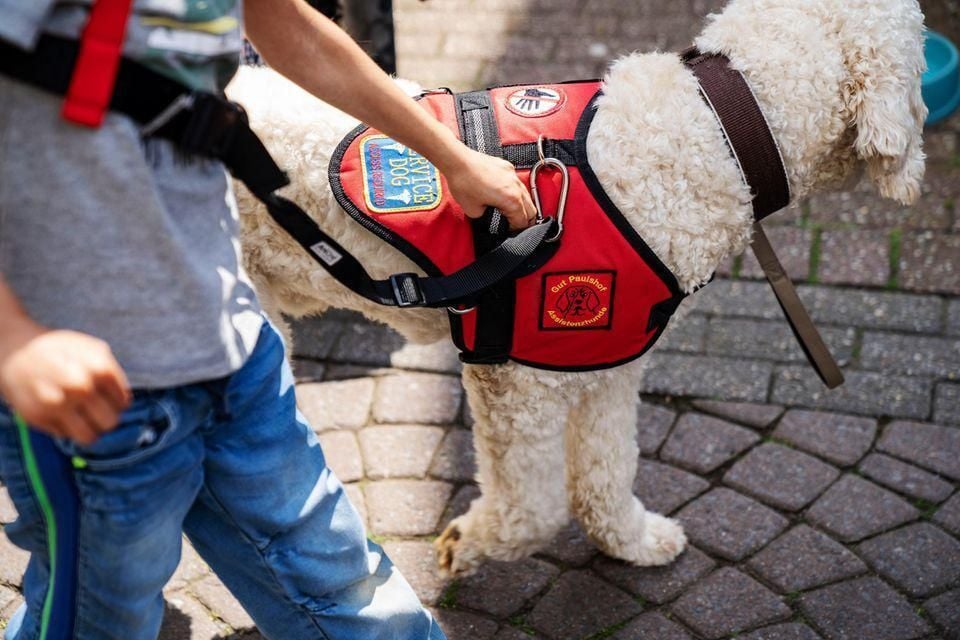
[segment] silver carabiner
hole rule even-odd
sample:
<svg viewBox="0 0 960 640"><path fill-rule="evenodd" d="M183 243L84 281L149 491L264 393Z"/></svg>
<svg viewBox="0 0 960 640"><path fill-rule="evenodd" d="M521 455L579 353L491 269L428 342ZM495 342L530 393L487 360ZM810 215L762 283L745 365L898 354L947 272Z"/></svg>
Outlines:
<svg viewBox="0 0 960 640"><path fill-rule="evenodd" d="M556 242L564 232L563 222L569 186L569 174L565 164L554 158L546 158L542 157L542 135L538 141L538 152L541 158L531 169L529 178L532 197L536 208L536 224L540 224L544 221L544 217L537 184L537 178L540 170L546 166L553 168L561 172L562 176L561 190L556 213L556 217L558 228L555 235L544 241L549 243Z"/></svg>

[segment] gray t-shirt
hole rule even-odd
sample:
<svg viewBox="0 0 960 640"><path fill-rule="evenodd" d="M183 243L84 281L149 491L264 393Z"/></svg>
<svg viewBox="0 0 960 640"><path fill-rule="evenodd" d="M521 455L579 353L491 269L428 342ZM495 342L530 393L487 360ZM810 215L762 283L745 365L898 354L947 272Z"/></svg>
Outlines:
<svg viewBox="0 0 960 640"><path fill-rule="evenodd" d="M125 116L109 113L102 127L94 131L67 123L59 117L62 99L0 76L0 271L34 319L50 327L75 329L107 340L136 389L167 387L224 376L240 367L251 351L263 321L255 294L239 261L238 215L226 173L219 162L183 156L167 141L141 139L136 125ZM0 37L30 47L46 24L89 3L27 0L0 0ZM236 66L236 51L216 58L208 69L199 64L196 52L181 55L172 49L153 60L169 74L200 88L221 87ZM229 5L238 15L240 3L196 0L137 0L131 21L141 21L143 7L180 9L197 5ZM240 49L239 23L235 21L236 50ZM136 36L126 47L139 47Z"/></svg>

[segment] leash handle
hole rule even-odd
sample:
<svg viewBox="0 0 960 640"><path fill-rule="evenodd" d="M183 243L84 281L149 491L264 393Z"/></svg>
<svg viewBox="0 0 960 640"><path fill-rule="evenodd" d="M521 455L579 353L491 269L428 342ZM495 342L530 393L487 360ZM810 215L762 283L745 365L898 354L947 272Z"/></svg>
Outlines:
<svg viewBox="0 0 960 640"><path fill-rule="evenodd" d="M751 247L767 279L770 284L796 338L811 365L828 388L833 389L843 384L844 377L836 361L820 335L798 295L796 290L777 257L760 223L754 223Z"/></svg>

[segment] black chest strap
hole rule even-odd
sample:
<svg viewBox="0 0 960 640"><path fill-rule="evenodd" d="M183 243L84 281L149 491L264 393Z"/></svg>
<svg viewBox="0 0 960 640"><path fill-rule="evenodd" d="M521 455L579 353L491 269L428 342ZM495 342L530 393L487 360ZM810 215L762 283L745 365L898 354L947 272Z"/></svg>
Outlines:
<svg viewBox="0 0 960 640"><path fill-rule="evenodd" d="M382 305L395 306L445 307L474 301L481 292L511 276L519 269L547 261L554 249L543 241L556 233L556 224L553 220L529 228L491 248L472 263L449 275L428 277L413 273L395 274L384 280L373 279L357 259L325 232L299 206L274 192L290 183L287 175L279 168L252 129L242 108L219 95L194 91L127 58L121 58L114 90L110 102L110 110L125 115L142 126L141 134L170 140L185 152L218 159L263 202L272 218L296 240L316 262L342 284L361 296ZM44 34L30 53L0 40L0 73L57 95L64 95L69 86L79 47L76 41Z"/></svg>

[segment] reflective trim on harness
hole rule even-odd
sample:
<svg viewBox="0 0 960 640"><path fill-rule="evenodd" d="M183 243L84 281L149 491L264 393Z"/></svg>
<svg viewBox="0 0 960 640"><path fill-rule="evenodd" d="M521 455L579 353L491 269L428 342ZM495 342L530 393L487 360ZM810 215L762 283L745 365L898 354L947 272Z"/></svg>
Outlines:
<svg viewBox="0 0 960 640"><path fill-rule="evenodd" d="M131 11L133 0L95 0L80 41L80 50L63 105L62 118L81 125L96 128L101 125L109 106L113 92L119 66L127 23Z"/></svg>

